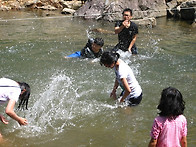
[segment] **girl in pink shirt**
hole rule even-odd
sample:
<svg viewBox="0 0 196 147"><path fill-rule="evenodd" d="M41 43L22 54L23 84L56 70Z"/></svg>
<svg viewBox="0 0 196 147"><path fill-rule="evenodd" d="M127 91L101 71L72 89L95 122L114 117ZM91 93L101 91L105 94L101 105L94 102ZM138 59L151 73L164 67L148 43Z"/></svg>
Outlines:
<svg viewBox="0 0 196 147"><path fill-rule="evenodd" d="M153 124L151 132L151 139L149 143L149 147L187 147L187 138L186 140L187 132L187 122L185 117L183 114L183 112L185 108L185 103L181 94L180 91L175 88L171 87L168 87L162 91L160 102L160 103L157 108L160 110L159 116L156 117Z"/></svg>

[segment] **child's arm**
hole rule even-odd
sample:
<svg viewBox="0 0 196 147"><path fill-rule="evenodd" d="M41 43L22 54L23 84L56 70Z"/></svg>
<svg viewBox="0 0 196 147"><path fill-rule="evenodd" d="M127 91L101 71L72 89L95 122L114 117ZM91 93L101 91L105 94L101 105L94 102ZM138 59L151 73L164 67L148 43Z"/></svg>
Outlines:
<svg viewBox="0 0 196 147"><path fill-rule="evenodd" d="M131 90L126 79L127 78L122 78L121 80L125 89L125 91L120 101L121 102L123 102L126 97L131 93Z"/></svg>
<svg viewBox="0 0 196 147"><path fill-rule="evenodd" d="M116 95L116 89L117 89L119 85L117 80L115 78L115 81L113 89L110 95L111 98L112 96L115 100L117 98Z"/></svg>
<svg viewBox="0 0 196 147"><path fill-rule="evenodd" d="M149 143L148 147L156 147L157 143L157 140L152 138L151 139Z"/></svg>
<svg viewBox="0 0 196 147"><path fill-rule="evenodd" d="M26 125L27 124L27 120L24 118L20 117L14 112L15 100L9 100L8 104L5 111L7 115L8 115L15 120L21 125Z"/></svg>
<svg viewBox="0 0 196 147"><path fill-rule="evenodd" d="M182 136L181 142L180 142L182 147L187 147L187 139L185 135L183 138Z"/></svg>

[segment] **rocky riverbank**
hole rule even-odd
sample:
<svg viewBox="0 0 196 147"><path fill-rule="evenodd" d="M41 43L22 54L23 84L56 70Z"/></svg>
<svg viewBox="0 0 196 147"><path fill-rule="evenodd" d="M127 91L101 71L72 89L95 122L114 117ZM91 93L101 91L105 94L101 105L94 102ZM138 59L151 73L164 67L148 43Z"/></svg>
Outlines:
<svg viewBox="0 0 196 147"><path fill-rule="evenodd" d="M76 16L82 17L86 19L95 19L97 20L102 19L110 21L114 21L118 19L121 19L122 15L122 10L128 7L133 9L133 16L134 21L140 25L152 25L152 26L156 25L156 18L164 16L173 17L177 18L192 21L195 25L196 9L196 0L131 0L133 1L127 0L88 0L82 1L74 0L70 1L62 0L0 0L0 10L3 11L18 10L22 10L27 8L34 9L39 9L53 11L60 10L62 14L70 14Z"/></svg>

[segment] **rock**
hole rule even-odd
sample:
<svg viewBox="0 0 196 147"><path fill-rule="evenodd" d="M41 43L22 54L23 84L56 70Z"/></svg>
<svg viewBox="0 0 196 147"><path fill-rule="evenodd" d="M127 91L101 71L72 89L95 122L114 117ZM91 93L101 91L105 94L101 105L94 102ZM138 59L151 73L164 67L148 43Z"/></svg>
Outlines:
<svg viewBox="0 0 196 147"><path fill-rule="evenodd" d="M180 5L184 2L189 1L187 0L176 0L178 6L179 5Z"/></svg>
<svg viewBox="0 0 196 147"><path fill-rule="evenodd" d="M133 9L134 13L133 18L135 19L139 19L147 17L155 17L166 16L166 8L165 1L163 0L131 0L133 1L127 0L102 0L96 1L98 0L93 0L85 3L81 8L77 10L75 15L78 16L82 16L85 18L91 18L98 19L102 18L106 20L113 21L118 20L122 18L122 13L123 9L128 8L129 8Z"/></svg>
<svg viewBox="0 0 196 147"><path fill-rule="evenodd" d="M176 0L178 1L173 1L169 3L167 3L168 8L169 7L167 11L167 16L169 17L173 17L186 20L190 20L194 21L195 20L196 12L196 0Z"/></svg>
<svg viewBox="0 0 196 147"><path fill-rule="evenodd" d="M75 12L75 10L67 8L65 8L60 12L63 14L74 14Z"/></svg>
<svg viewBox="0 0 196 147"><path fill-rule="evenodd" d="M88 19L100 19L102 17L102 13L105 5L104 6L105 2L102 0L98 1L94 0L96 1L91 0L93 1L89 1L85 3L82 7L78 9L74 15L76 16L80 16L85 18Z"/></svg>
<svg viewBox="0 0 196 147"><path fill-rule="evenodd" d="M177 2L178 1L171 1L166 3L167 7L167 17L173 17L177 14L175 10L174 11L174 7L176 10Z"/></svg>
<svg viewBox="0 0 196 147"><path fill-rule="evenodd" d="M196 28L196 21L195 21L190 25L194 28Z"/></svg>
<svg viewBox="0 0 196 147"><path fill-rule="evenodd" d="M41 7L37 6L36 8L46 10L53 11L57 9L56 7L49 5L45 5L47 6L39 6Z"/></svg>
<svg viewBox="0 0 196 147"><path fill-rule="evenodd" d="M122 13L123 9L127 8L131 8L133 11L133 19L139 21L137 22L142 21L138 24L145 25L151 23L152 26L156 25L155 17L156 18L157 17L166 16L166 4L164 0L131 0L133 1L127 0L98 0L100 1L94 0L90 0L92 1L87 1L81 8L76 11L75 16L81 16L87 19L91 18L92 19L102 19L110 21L115 21L121 19L122 19ZM150 17L149 18L149 19L146 18ZM153 18L155 19L150 19Z"/></svg>
<svg viewBox="0 0 196 147"><path fill-rule="evenodd" d="M196 0L191 0L186 2L185 2L180 5L180 14L182 19L187 20L195 20L196 12Z"/></svg>
<svg viewBox="0 0 196 147"><path fill-rule="evenodd" d="M147 17L146 18L135 20L133 20L137 25L142 26L146 26L149 27L147 26L151 27L155 27L157 23L156 22L156 18L152 17L151 18Z"/></svg>
<svg viewBox="0 0 196 147"><path fill-rule="evenodd" d="M82 6L82 2L80 1L75 1L77 0L71 1L66 1L60 0L59 3L64 7L62 8L67 8L76 10L80 8Z"/></svg>
<svg viewBox="0 0 196 147"><path fill-rule="evenodd" d="M11 7L6 6L2 5L1 4L0 10L3 11L7 11L11 10Z"/></svg>
<svg viewBox="0 0 196 147"><path fill-rule="evenodd" d="M36 3L32 0L28 0L30 1L26 1L24 4L25 7L31 7Z"/></svg>

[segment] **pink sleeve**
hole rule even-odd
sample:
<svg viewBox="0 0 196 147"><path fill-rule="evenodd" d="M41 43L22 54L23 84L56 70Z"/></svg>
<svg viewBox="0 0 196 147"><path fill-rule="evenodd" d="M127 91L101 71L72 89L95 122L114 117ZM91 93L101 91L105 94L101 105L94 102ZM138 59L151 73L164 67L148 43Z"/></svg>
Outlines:
<svg viewBox="0 0 196 147"><path fill-rule="evenodd" d="M151 128L151 133L150 134L153 139L158 139L158 137L160 133L161 130L159 126L156 118L155 119L153 123L152 130Z"/></svg>
<svg viewBox="0 0 196 147"><path fill-rule="evenodd" d="M183 136L187 136L187 121L185 117L184 117L183 130L182 134Z"/></svg>

